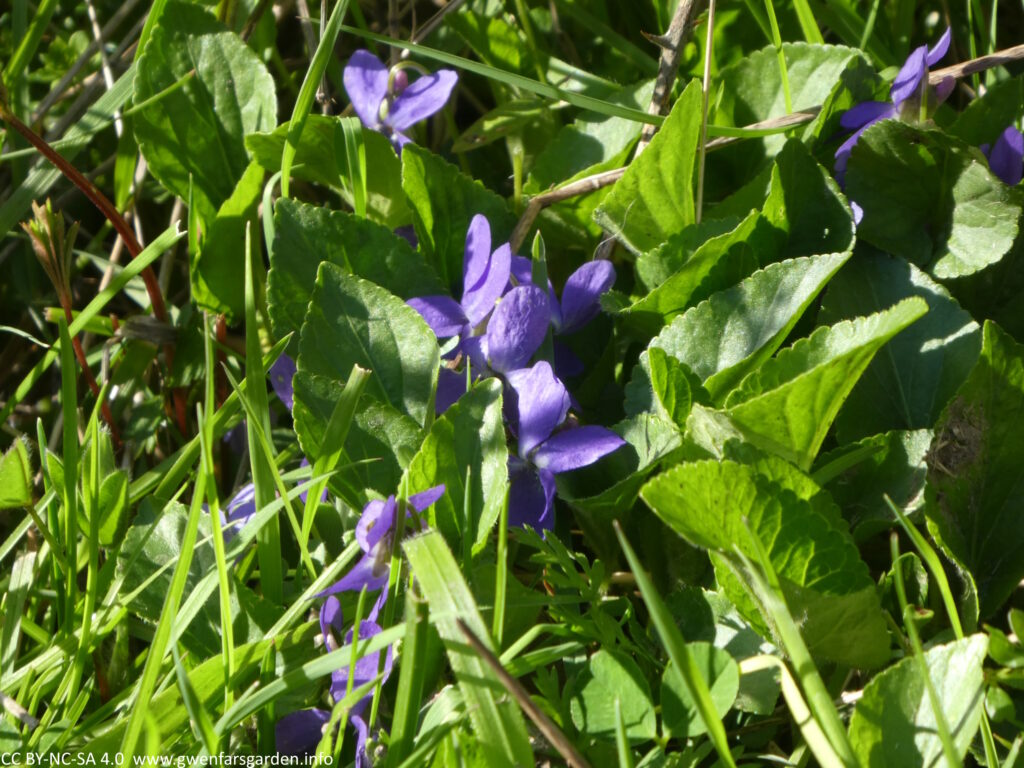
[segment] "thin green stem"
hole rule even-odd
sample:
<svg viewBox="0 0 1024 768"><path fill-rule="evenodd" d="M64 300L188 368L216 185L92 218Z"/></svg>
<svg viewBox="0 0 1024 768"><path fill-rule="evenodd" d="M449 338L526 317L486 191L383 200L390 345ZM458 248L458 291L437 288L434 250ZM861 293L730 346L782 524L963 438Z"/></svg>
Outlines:
<svg viewBox="0 0 1024 768"><path fill-rule="evenodd" d="M696 201L695 214L695 223L701 223L704 189L706 152L707 152L707 130L710 88L710 74L712 59L714 23L716 0L709 0L704 66L702 86L702 113Z"/></svg>
<svg viewBox="0 0 1024 768"><path fill-rule="evenodd" d="M496 649L501 650L503 643L503 639L506 607L508 570L508 533L509 493L507 489L499 517L498 540L496 554L496 567L493 627L492 632Z"/></svg>
<svg viewBox="0 0 1024 768"><path fill-rule="evenodd" d="M774 8L773 0L765 0L765 6L768 16L774 45L776 50L784 96L786 113L793 113L793 108L788 73L780 30Z"/></svg>
<svg viewBox="0 0 1024 768"><path fill-rule="evenodd" d="M962 766L942 706L929 671L919 633L916 624L913 609L907 599L901 566L899 560L900 555L898 534L894 530L890 536L890 550L894 566L893 571L895 586L904 624L913 652L913 658L921 676L932 709L943 750L947 763L952 768Z"/></svg>

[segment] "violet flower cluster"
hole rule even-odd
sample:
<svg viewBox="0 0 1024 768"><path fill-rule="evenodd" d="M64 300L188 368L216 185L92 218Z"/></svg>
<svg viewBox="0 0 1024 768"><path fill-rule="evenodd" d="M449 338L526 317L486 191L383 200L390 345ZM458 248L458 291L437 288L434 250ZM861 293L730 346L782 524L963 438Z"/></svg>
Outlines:
<svg viewBox="0 0 1024 768"><path fill-rule="evenodd" d="M392 495L386 500L372 500L364 508L354 534L364 554L353 568L337 582L319 595L328 597L320 610L320 626L325 648L329 653L341 647L336 637L344 628L340 602L333 595L342 591L367 592L381 591L367 618L359 622L359 640L363 641L380 633L382 629L376 621L380 610L386 600L398 508L396 498ZM290 713L277 722L274 732L279 753L296 755L312 752L317 746L330 719L330 711L313 708ZM356 768L368 768L371 762L367 749L369 726L363 715L373 696L368 694L349 709L349 721L356 733ZM363 657L351 668L353 689L374 680L380 667L380 651ZM330 692L335 703L341 701L349 688L350 667L346 664L332 673ZM445 487L440 485L409 497L409 505L418 512L423 512L445 493ZM389 678L393 664L393 649L389 646L384 660L382 682ZM353 630L349 629L342 644L352 643Z"/></svg>
<svg viewBox="0 0 1024 768"><path fill-rule="evenodd" d="M415 124L434 114L444 107L459 78L454 70L445 69L421 76L410 84L406 68L398 67L389 70L382 61L367 50L361 49L352 55L343 71L343 82L353 108L365 127L387 135L398 153L411 140L405 133Z"/></svg>
<svg viewBox="0 0 1024 768"><path fill-rule="evenodd" d="M466 391L467 374L456 369L460 361L467 360L471 377L499 376L506 382L506 416L510 430L518 439L518 456L510 457L510 524L545 530L553 527L554 475L591 464L625 443L618 435L602 427L570 427L566 424L571 401L567 390L547 361L530 363L550 329L558 336L578 331L600 312L599 298L613 283L616 275L610 261L587 262L567 280L560 300L549 282L546 291L532 284L531 261L512 254L507 242L492 251L490 226L485 216L477 215L471 220L464 252L463 285L460 300L438 295L409 299L408 304L418 311L440 340L452 339L440 372L436 405L441 413ZM574 375L583 367L567 347L557 344L555 360L562 375Z"/></svg>
<svg viewBox="0 0 1024 768"><path fill-rule="evenodd" d="M899 117L906 108L920 110L921 100L926 97L928 85L928 68L939 62L947 53L951 40L951 29L947 28L933 48L923 45L913 51L900 69L890 89L891 103L872 101L857 104L842 115L840 122L842 128L855 131L836 151L834 168L837 178L841 183L853 147L863 132L872 125L884 119ZM956 80L952 78L945 78L935 88L936 106L946 99L951 92Z"/></svg>

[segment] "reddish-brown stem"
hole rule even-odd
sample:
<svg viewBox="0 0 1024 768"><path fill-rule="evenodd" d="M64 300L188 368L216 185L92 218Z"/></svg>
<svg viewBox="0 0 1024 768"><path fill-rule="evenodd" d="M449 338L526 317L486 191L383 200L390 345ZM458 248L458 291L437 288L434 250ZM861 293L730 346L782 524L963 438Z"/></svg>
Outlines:
<svg viewBox="0 0 1024 768"><path fill-rule="evenodd" d="M110 201L93 183L43 139L8 109L0 93L0 117L25 138L87 197L112 225L125 244L131 258L137 257L143 250L132 229ZM153 308L154 317L169 324L166 307L156 275L151 267L147 266L141 273ZM183 435L187 434L187 410L183 393L176 387L172 392L175 414L180 429ZM164 344L165 360L169 371L173 365L174 355L173 343Z"/></svg>
<svg viewBox="0 0 1024 768"><path fill-rule="evenodd" d="M83 192L111 224L124 241L132 258L137 257L143 250L131 228L114 206L93 183L57 152L41 137L4 106L0 106L0 116L25 138L64 175ZM155 316L163 322L168 322L166 308L157 278L152 268L147 266L141 274L148 292Z"/></svg>

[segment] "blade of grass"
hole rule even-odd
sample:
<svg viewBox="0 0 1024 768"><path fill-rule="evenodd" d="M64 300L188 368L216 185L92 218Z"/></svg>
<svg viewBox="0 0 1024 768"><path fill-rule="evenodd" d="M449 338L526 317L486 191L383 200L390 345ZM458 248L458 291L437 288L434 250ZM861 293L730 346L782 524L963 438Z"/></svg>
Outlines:
<svg viewBox="0 0 1024 768"><path fill-rule="evenodd" d="M329 61L333 57L335 44L350 0L338 0L331 14L305 76L293 109L281 161L281 195L285 198L289 197L290 172L304 126L312 107L318 89Z"/></svg>
<svg viewBox="0 0 1024 768"><path fill-rule="evenodd" d="M813 12L807 0L793 0L793 5L802 31L807 42L813 44L824 45L824 40Z"/></svg>
<svg viewBox="0 0 1024 768"><path fill-rule="evenodd" d="M224 550L224 536L221 520L221 511L217 492L215 487L216 477L211 448L212 437L210 427L212 420L205 417L204 409L197 406L198 435L201 446L202 459L200 471L206 475L207 492L206 496L213 532L212 536L219 593L220 629L222 645L222 655L225 667L224 680L231 680L234 668L234 644L229 575ZM212 346L207 332L206 339L208 379L212 386L213 376ZM232 692L229 686L225 686L224 693L225 707L229 707L233 700ZM208 403L212 404L212 398L208 393Z"/></svg>
<svg viewBox="0 0 1024 768"><path fill-rule="evenodd" d="M558 101L564 101L574 106L600 114L625 118L633 121L661 125L664 121L664 117L648 114L644 111L615 104L582 94L566 91L555 86L462 57L413 43L389 38L385 36L343 25L341 30L365 39L398 47L448 65L503 83L508 86Z"/></svg>
<svg viewBox="0 0 1024 768"><path fill-rule="evenodd" d="M614 701L614 709L616 725L615 732L618 762L619 768L634 768L634 762L632 752L631 752L621 709L620 697L616 697Z"/></svg>
<svg viewBox="0 0 1024 768"><path fill-rule="evenodd" d="M509 494L507 490L502 506L498 523L498 539L496 553L495 597L494 602L493 635L496 648L500 650L503 644L504 629L507 594L508 566L508 514Z"/></svg>
<svg viewBox="0 0 1024 768"><path fill-rule="evenodd" d="M308 689L312 681L328 675L347 664L351 660L352 646L346 645L337 650L316 658L289 672L268 684L251 689L240 697L233 706L222 715L215 725L217 735L224 735L248 717L288 692ZM361 658L387 647L401 638L405 628L401 623L363 641L357 655ZM380 680L375 679L357 688L340 702L350 707L373 689Z"/></svg>
<svg viewBox="0 0 1024 768"><path fill-rule="evenodd" d="M125 764L132 765L134 757L143 726L148 716L148 705L155 691L172 630L185 587L195 548L200 517L202 513L201 501L205 494L205 474L200 473L197 478L182 543L180 556L176 563L170 587L154 632L140 680L136 689L135 704L130 713L126 730L119 750L125 757Z"/></svg>
<svg viewBox="0 0 1024 768"><path fill-rule="evenodd" d="M655 627L675 670L694 701L722 763L733 768L736 764L729 749L726 731L714 705L709 688L683 636L665 604L662 600L616 520L614 526L616 535L636 580Z"/></svg>
<svg viewBox="0 0 1024 768"><path fill-rule="evenodd" d="M86 112L64 137L69 143L62 153L65 159L71 161L79 151L87 145L96 133L112 123L113 115L131 99L136 71L134 63ZM13 190L10 196L0 207L0 232L8 232L23 218L32 201L43 199L56 181L62 176L61 172L43 158L23 183Z"/></svg>
<svg viewBox="0 0 1024 768"><path fill-rule="evenodd" d="M277 470L272 455L272 449L264 427L260 425L259 415L255 406L245 394L239 394L239 398L247 414L247 422L252 432L255 445L258 449L259 457L268 469L266 480L272 484L269 497L272 502L276 496L282 500L286 515L292 527L292 532L300 546L300 558L307 569L311 579L316 578L316 570L303 537L301 525L294 512L291 501L293 497L287 490L281 475ZM235 392L239 392L238 383L229 371L225 371L226 376ZM280 527L277 523L277 537L280 538ZM318 477L317 482L324 483L323 478ZM259 555L259 538L257 538L258 551ZM257 501L257 509L262 507Z"/></svg>
<svg viewBox="0 0 1024 768"><path fill-rule="evenodd" d="M938 554L928 541L909 520L900 508L892 502L891 498L886 494L884 500L914 545L936 583L954 634L958 640L965 637L964 630L950 585ZM982 738L987 760L990 765L1000 765L990 721L986 710L982 708L981 728Z"/></svg>
<svg viewBox="0 0 1024 768"><path fill-rule="evenodd" d="M799 686L784 661L768 654L747 658L740 662L741 677L764 670L776 670L780 676L781 691L788 707L790 719L799 725L801 734L814 756L823 768L843 768L844 764L836 753L804 699Z"/></svg>
<svg viewBox="0 0 1024 768"><path fill-rule="evenodd" d="M423 699L427 666L428 637L429 631L427 604L417 593L414 587L406 591L405 608L405 621L406 633L399 662L400 666L398 684L391 727L391 739L385 764L389 768L397 766L411 753L415 740L419 709Z"/></svg>
<svg viewBox="0 0 1024 768"><path fill-rule="evenodd" d="M645 75L653 77L657 74L658 66L657 60L613 28L594 16L576 3L565 0L555 0L559 13L563 13L595 36L603 38L610 48L637 66Z"/></svg>
<svg viewBox="0 0 1024 768"><path fill-rule="evenodd" d="M314 476L327 476L337 468L344 453L344 446L362 393L373 372L354 364L345 386L333 410L322 439L320 453L313 464L312 472ZM302 522L300 540L305 547L314 521L316 511L326 484L326 479L315 484L306 498Z"/></svg>
<svg viewBox="0 0 1024 768"><path fill-rule="evenodd" d="M463 634L471 647L483 660L505 686L544 736L563 757L571 768L589 768L589 764L551 719L535 704L521 684L502 666L501 662L460 617L456 622L459 629Z"/></svg>
<svg viewBox="0 0 1024 768"><path fill-rule="evenodd" d="M784 599L780 583L761 541L754 531L748 527L748 532L758 557L758 564L763 570L764 576L737 547L734 553L744 567L751 590L765 612L766 617L774 627L786 652L791 660L812 713L840 764L849 768L858 768L858 763L831 698Z"/></svg>
<svg viewBox="0 0 1024 768"><path fill-rule="evenodd" d="M165 503L192 470L193 466L200 456L200 443L198 437L193 437L190 441L169 457L134 481L130 487L129 493L130 503L137 504L145 496L153 496L161 503ZM232 420L236 417L241 406L238 393L233 391L213 415L213 431L215 439L221 438L232 424ZM279 340L263 359L263 369L268 369L287 346L289 337ZM243 379L239 384L239 392L248 392L248 381Z"/></svg>
<svg viewBox="0 0 1024 768"><path fill-rule="evenodd" d="M182 662L175 642L171 647L178 686L184 706L189 716L189 721L207 751L213 754L218 754L218 739L209 715L196 694ZM229 677L224 677L225 682L231 681ZM230 689L226 683L225 690Z"/></svg>
<svg viewBox="0 0 1024 768"><path fill-rule="evenodd" d="M72 625L77 599L77 574L78 504L77 489L79 452L78 429L77 383L76 363L69 329L63 318L58 318L60 344L62 394L61 403L63 419L63 440L62 444L64 477L62 506L63 514L62 541L65 559L70 567L64 575L65 602L63 616L60 625L66 633Z"/></svg>
<svg viewBox="0 0 1024 768"><path fill-rule="evenodd" d="M403 547L414 574L429 604L431 621L437 629L444 643L450 663L466 701L467 709L486 764L498 768L533 764L534 760L524 722L518 709L505 695L505 688L481 656L466 647L464 632L458 627L461 621L479 638L486 636L486 629L476 604L449 548L438 530L429 530L405 541Z"/></svg>
<svg viewBox="0 0 1024 768"><path fill-rule="evenodd" d="M13 88L17 79L21 76L29 62L35 54L48 24L58 5L57 0L43 0L38 5L34 16L23 37L17 38L18 42L17 47L3 70L3 86L9 90Z"/></svg>
<svg viewBox="0 0 1024 768"><path fill-rule="evenodd" d="M898 534L894 530L890 535L890 549L893 565L894 583L903 621L913 653L914 662L917 667L932 709L947 765L951 768L962 768L962 762L959 758L946 717L929 671L919 633L915 622L914 611L907 599L902 570L899 564L900 552Z"/></svg>
<svg viewBox="0 0 1024 768"><path fill-rule="evenodd" d="M783 45L774 6L773 0L765 0L765 7L768 17L771 30L772 42L776 50L784 96L785 109L787 114L793 112L791 93Z"/></svg>
<svg viewBox="0 0 1024 768"><path fill-rule="evenodd" d="M266 435L270 434L269 407L265 383L267 374L263 367L257 316L254 264L256 257L251 235L251 225L247 223L245 243L245 324L246 380L254 383L246 392L253 409L247 420L247 428L251 474L254 487L254 497L257 510L274 501L274 480L276 473L269 458L260 448L259 429ZM283 604L283 579L279 522L275 518L262 528L257 540L257 555L260 571L260 583L264 596L277 605Z"/></svg>
<svg viewBox="0 0 1024 768"><path fill-rule="evenodd" d="M702 85L702 109L696 201L695 206L695 223L700 224L702 216L706 156L707 152L708 113L710 94L710 73L712 60L714 24L716 0L709 0L704 66Z"/></svg>

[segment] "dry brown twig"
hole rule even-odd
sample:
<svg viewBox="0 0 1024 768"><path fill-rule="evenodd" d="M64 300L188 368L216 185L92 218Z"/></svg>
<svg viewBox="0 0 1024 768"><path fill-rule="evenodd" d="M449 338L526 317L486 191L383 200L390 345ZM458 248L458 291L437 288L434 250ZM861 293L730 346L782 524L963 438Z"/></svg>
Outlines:
<svg viewBox="0 0 1024 768"><path fill-rule="evenodd" d="M535 704L521 684L504 667L501 662L482 642L460 617L456 622L471 647L494 672L525 713L534 723L543 736L559 753L571 768L590 768L589 764L553 721Z"/></svg>
<svg viewBox="0 0 1024 768"><path fill-rule="evenodd" d="M542 193L531 198L513 231L510 241L513 252L517 251L532 227L537 217L545 207L579 196L593 192L615 183L625 174L629 165L588 176ZM949 77L960 78L998 66L1024 59L1024 43L1007 49L931 72L929 76L929 83L934 85ZM743 126L743 131L759 131L791 128L810 122L820 113L820 106ZM741 140L744 137L717 137L706 144L706 151L715 150ZM646 125L644 130L651 129L652 136L658 126ZM643 133L634 158L643 146Z"/></svg>

